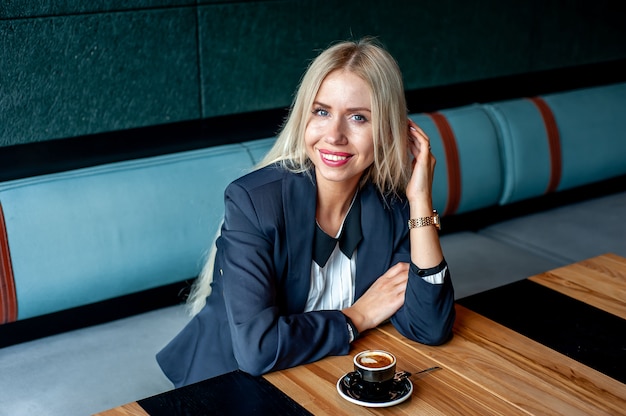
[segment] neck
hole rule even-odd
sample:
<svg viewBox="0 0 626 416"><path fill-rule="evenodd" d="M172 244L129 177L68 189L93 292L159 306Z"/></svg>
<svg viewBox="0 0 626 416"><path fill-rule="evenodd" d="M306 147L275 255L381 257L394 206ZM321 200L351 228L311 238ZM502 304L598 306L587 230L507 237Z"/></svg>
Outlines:
<svg viewBox="0 0 626 416"><path fill-rule="evenodd" d="M332 236L336 235L351 205L354 196L357 190L357 184L352 184L348 186L344 183L326 183L321 186L318 182L316 209L316 218L319 225L326 233Z"/></svg>

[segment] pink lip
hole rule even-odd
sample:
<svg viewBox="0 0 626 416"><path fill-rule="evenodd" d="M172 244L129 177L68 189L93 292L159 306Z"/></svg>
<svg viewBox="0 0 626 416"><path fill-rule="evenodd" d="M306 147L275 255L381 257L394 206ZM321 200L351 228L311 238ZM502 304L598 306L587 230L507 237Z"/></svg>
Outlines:
<svg viewBox="0 0 626 416"><path fill-rule="evenodd" d="M321 161L326 165L330 167L339 167L344 165L348 163L352 156L351 154L342 152L332 152L325 150L320 149L319 152ZM333 160L332 158L336 158L338 160Z"/></svg>

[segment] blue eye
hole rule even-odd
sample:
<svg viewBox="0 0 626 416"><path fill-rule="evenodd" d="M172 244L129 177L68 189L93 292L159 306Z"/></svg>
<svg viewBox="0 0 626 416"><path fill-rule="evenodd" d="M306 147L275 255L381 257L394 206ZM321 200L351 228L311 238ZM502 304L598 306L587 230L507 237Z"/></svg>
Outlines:
<svg viewBox="0 0 626 416"><path fill-rule="evenodd" d="M324 110L325 109L318 108L313 111L313 113L320 116L325 117L329 115L328 111Z"/></svg>
<svg viewBox="0 0 626 416"><path fill-rule="evenodd" d="M358 114L355 114L353 117L354 120L360 122L367 122L368 120L367 118L362 115Z"/></svg>

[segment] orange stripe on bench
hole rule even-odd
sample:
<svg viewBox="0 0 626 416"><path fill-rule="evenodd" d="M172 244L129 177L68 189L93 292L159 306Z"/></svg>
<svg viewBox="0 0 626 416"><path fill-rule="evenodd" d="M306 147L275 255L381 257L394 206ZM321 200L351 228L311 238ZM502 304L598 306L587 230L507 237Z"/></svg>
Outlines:
<svg viewBox="0 0 626 416"><path fill-rule="evenodd" d="M461 197L461 182L460 161L454 133L446 117L440 113L436 112L427 114L434 122L442 139L446 160L448 180L448 196L445 209L443 215L447 215L454 214L457 210L459 206Z"/></svg>
<svg viewBox="0 0 626 416"><path fill-rule="evenodd" d="M528 99L535 104L539 111L542 117L546 131L549 147L551 168L550 179L547 187L545 193L555 192L561 180L562 170L562 165L561 152L560 137L557 124L553 114L547 103L540 97L533 97Z"/></svg>
<svg viewBox="0 0 626 416"><path fill-rule="evenodd" d="M9 248L8 243L8 237L2 207L0 204L0 324L12 322L17 320L17 301L13 274Z"/></svg>

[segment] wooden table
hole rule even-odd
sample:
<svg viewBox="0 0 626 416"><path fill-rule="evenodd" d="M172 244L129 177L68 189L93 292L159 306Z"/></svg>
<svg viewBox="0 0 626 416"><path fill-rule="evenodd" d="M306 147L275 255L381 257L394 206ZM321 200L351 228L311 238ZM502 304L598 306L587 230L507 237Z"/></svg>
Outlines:
<svg viewBox="0 0 626 416"><path fill-rule="evenodd" d="M407 415L423 414L436 415L549 415L553 414L574 415L615 415L626 414L626 385L621 382L479 314L457 303L457 315L453 339L445 345L434 347L422 345L404 338L389 324L374 329L355 342L349 356L328 357L318 362L268 374L263 377L314 415L370 415L374 414ZM355 405L341 398L336 390L336 382L345 373L352 370L352 356L363 349L387 349L396 355L399 369L413 372L436 365L443 369L414 382L414 392L407 401L389 408L372 408ZM601 309L626 320L626 260L611 253L531 277L529 280ZM100 414L103 415L143 415L148 414L136 403L131 403ZM533 299L527 299L531 307Z"/></svg>

